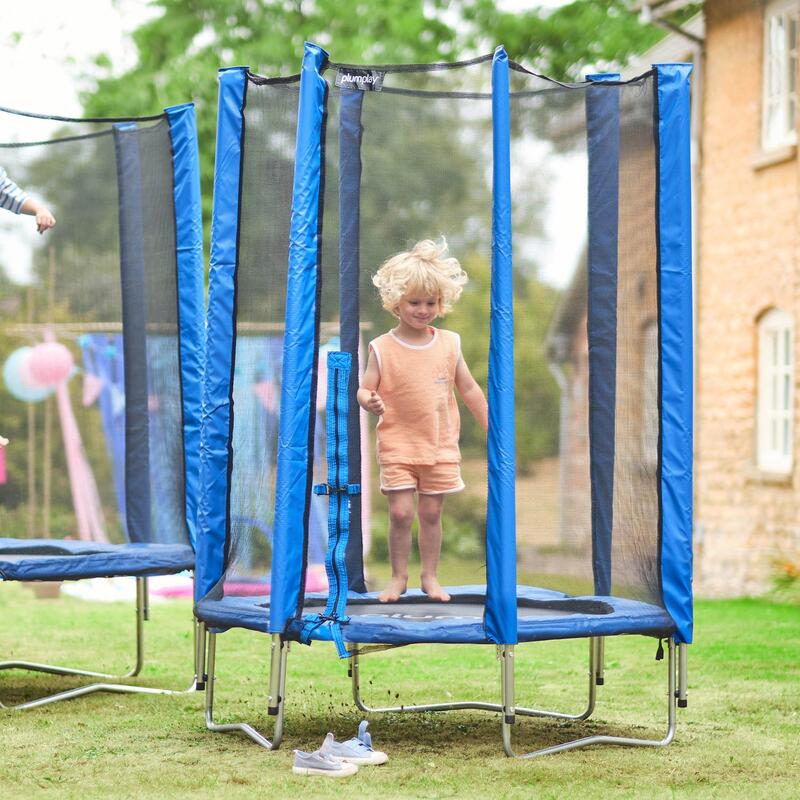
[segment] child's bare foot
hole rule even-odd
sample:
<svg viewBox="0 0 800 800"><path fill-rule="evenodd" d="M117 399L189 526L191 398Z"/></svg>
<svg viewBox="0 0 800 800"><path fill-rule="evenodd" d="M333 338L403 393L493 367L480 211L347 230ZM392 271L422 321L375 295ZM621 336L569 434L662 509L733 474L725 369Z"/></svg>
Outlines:
<svg viewBox="0 0 800 800"><path fill-rule="evenodd" d="M389 603L398 601L401 595L405 593L407 588L407 579L393 577L390 582L389 586L380 594L378 598L381 603Z"/></svg>
<svg viewBox="0 0 800 800"><path fill-rule="evenodd" d="M433 600L444 602L450 601L451 597L441 586L436 576L432 577L421 576L421 587L424 593L430 597Z"/></svg>

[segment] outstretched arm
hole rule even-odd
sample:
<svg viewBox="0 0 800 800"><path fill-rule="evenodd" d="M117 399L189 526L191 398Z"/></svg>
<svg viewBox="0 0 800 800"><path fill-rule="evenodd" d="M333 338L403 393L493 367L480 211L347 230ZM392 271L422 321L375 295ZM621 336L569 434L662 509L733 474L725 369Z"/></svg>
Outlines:
<svg viewBox="0 0 800 800"><path fill-rule="evenodd" d="M367 365L359 388L357 392L357 400L360 406L369 412L379 416L384 413L384 404L377 392L380 382L380 372L375 355L370 348Z"/></svg>
<svg viewBox="0 0 800 800"><path fill-rule="evenodd" d="M484 430L488 432L488 405L483 391L472 375L462 356L457 364L455 376L455 384L466 406Z"/></svg>
<svg viewBox="0 0 800 800"><path fill-rule="evenodd" d="M37 230L41 234L55 226L56 221L49 209L29 196L24 202L21 208L21 213L36 217Z"/></svg>

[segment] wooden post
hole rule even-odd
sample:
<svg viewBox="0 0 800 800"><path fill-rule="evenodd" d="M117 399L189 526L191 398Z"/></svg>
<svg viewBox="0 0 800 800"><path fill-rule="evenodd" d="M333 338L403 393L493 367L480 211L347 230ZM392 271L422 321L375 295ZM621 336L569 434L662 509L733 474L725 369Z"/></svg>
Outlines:
<svg viewBox="0 0 800 800"><path fill-rule="evenodd" d="M46 539L51 537L50 523L51 509L52 459L53 397L45 398L44 417L43 468L43 479L42 483L43 497L42 509L43 521L43 535ZM51 245L48 251L49 266L47 292L48 292L47 321L51 325L54 321L55 281L55 271L56 267L55 248Z"/></svg>
<svg viewBox="0 0 800 800"><path fill-rule="evenodd" d="M36 490L36 441L35 408L34 403L27 403L28 445L27 473L28 481L28 538L34 538L36 531L37 503ZM27 290L27 316L29 325L34 321L34 287L32 283Z"/></svg>

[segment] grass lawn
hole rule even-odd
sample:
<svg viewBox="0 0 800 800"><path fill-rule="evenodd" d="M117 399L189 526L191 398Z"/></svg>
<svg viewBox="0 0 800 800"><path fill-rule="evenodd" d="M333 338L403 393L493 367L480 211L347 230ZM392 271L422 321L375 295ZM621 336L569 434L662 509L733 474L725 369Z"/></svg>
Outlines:
<svg viewBox="0 0 800 800"><path fill-rule="evenodd" d="M342 781L295 777L291 774L292 748L314 749L329 729L342 739L353 734L361 717L351 703L346 668L329 645L293 646L289 659L285 740L280 751L268 754L238 734L212 734L204 729L201 694L170 697L98 694L25 712L0 712L0 798L228 798L339 797L348 792L360 797L659 798L797 798L800 794L800 607L755 600L697 603L696 644L689 649L690 708L679 711L676 741L666 749L600 747L527 761L504 758L497 717L479 712L452 712L445 714L374 716L371 725L376 745L390 753L390 763ZM0 657L119 668L131 649L133 610L124 604L99 605L72 599L35 600L27 587L0 584ZM516 726L516 744L520 751L570 739L585 731L660 738L666 725L664 662L654 662L656 642L639 636L606 640L606 685L600 688L594 720L582 726L527 719ZM492 647L419 646L364 657L362 683L367 702L498 698L499 672ZM233 630L218 639L217 720L248 720L269 734L270 722L265 710L268 638ZM517 694L519 703L577 711L584 704L587 643L581 640L518 647ZM147 661L143 679L162 687L188 685L191 667L190 605L182 600L154 605L146 627ZM0 701L13 702L76 685L77 681L14 671L0 673Z"/></svg>

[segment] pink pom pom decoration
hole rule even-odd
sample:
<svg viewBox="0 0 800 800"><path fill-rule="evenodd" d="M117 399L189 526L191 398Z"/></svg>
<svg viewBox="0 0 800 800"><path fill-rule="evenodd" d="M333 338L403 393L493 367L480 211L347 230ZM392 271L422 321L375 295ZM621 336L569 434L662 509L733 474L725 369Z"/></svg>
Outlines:
<svg viewBox="0 0 800 800"><path fill-rule="evenodd" d="M33 348L27 361L27 369L31 377L39 386L52 387L58 385L69 377L74 365L73 356L67 347L57 342L46 342L37 345Z"/></svg>

